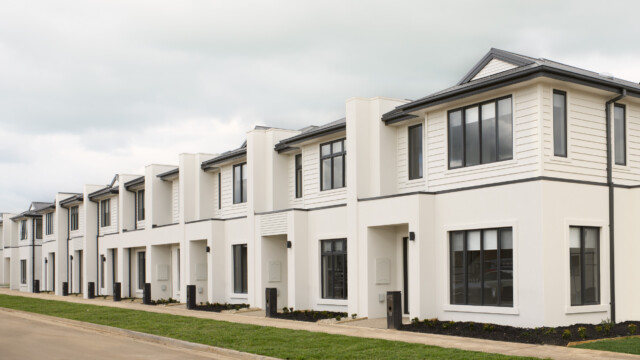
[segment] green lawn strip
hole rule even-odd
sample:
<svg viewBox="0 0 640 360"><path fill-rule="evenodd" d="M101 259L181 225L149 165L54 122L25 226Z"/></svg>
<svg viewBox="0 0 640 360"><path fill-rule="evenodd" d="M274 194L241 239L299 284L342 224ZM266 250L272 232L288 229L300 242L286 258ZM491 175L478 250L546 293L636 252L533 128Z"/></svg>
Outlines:
<svg viewBox="0 0 640 360"><path fill-rule="evenodd" d="M206 319L125 309L5 295L0 295L0 307L59 317L173 338L213 346L286 359L360 359L364 358L415 359L423 358L436 359L524 359L526 358L444 348L411 343L354 337L243 324Z"/></svg>
<svg viewBox="0 0 640 360"><path fill-rule="evenodd" d="M609 339L576 345L573 347L588 349L607 351L640 355L640 338L636 337L624 337L626 338Z"/></svg>

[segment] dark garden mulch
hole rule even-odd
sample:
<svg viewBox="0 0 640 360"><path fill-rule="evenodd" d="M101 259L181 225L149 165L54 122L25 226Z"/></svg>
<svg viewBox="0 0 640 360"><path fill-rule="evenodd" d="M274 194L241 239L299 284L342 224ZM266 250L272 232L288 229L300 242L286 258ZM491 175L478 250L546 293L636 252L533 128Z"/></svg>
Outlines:
<svg viewBox="0 0 640 360"><path fill-rule="evenodd" d="M613 324L607 321L597 325L589 324L578 324L553 328L549 327L531 328L522 328L483 323L463 322L454 322L431 320L418 321L414 319L411 324L402 326L400 330L407 331L478 338L493 340L535 344L561 345L565 346L571 342L627 336L636 334L636 326L639 322L628 322Z"/></svg>
<svg viewBox="0 0 640 360"><path fill-rule="evenodd" d="M215 303L211 304L207 303L208 304L204 304L196 305L195 310L204 311L219 312L227 310L238 310L243 308L247 308L251 307L247 304L241 304Z"/></svg>
<svg viewBox="0 0 640 360"><path fill-rule="evenodd" d="M336 318L337 319L342 319L347 317L347 313L341 312L322 311L304 310L299 310L291 311L289 310L285 312L279 312L273 317L282 319L302 321L309 322L315 322L319 320L326 319Z"/></svg>

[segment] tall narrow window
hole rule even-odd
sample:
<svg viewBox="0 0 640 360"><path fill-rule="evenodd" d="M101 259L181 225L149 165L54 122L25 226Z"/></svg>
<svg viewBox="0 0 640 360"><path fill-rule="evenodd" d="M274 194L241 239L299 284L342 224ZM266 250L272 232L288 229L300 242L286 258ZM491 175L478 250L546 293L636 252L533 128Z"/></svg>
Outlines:
<svg viewBox="0 0 640 360"><path fill-rule="evenodd" d="M36 239L42 239L43 233L43 223L42 218L36 218L35 221L35 225Z"/></svg>
<svg viewBox="0 0 640 360"><path fill-rule="evenodd" d="M321 240L321 274L322 298L333 299L347 299L347 243L346 239L336 239L332 240Z"/></svg>
<svg viewBox="0 0 640 360"><path fill-rule="evenodd" d="M74 206L70 208L70 229L71 231L75 231L79 229L79 208L78 206Z"/></svg>
<svg viewBox="0 0 640 360"><path fill-rule="evenodd" d="M144 285L146 281L146 255L144 251L140 251L142 252L138 252L138 287L139 291L144 289Z"/></svg>
<svg viewBox="0 0 640 360"><path fill-rule="evenodd" d="M234 204L241 203L245 203L247 200L247 178L246 169L247 163L239 164L233 167L233 192Z"/></svg>
<svg viewBox="0 0 640 360"><path fill-rule="evenodd" d="M345 140L341 139L333 142L322 144L320 145L321 157L320 169L321 171L321 190L335 189L344 187L346 183L345 178L346 173L345 169L346 163L346 157Z"/></svg>
<svg viewBox="0 0 640 360"><path fill-rule="evenodd" d="M498 115L498 161L509 160L513 158L513 129L512 100L510 96L509 98L502 99L497 101Z"/></svg>
<svg viewBox="0 0 640 360"><path fill-rule="evenodd" d="M221 191L222 187L221 180L221 172L218 172L218 209L221 209L222 197Z"/></svg>
<svg viewBox="0 0 640 360"><path fill-rule="evenodd" d="M137 220L144 220L145 218L145 191L144 189L137 191Z"/></svg>
<svg viewBox="0 0 640 360"><path fill-rule="evenodd" d="M110 226L111 221L110 212L110 199L105 199L107 200L102 200L100 203L101 224L99 225L102 227L106 227Z"/></svg>
<svg viewBox="0 0 640 360"><path fill-rule="evenodd" d="M553 130L554 152L554 156L567 157L567 116L566 93L562 91L554 90L553 93Z"/></svg>
<svg viewBox="0 0 640 360"><path fill-rule="evenodd" d="M105 287L105 265L106 259L104 255L100 255L100 287L103 288Z"/></svg>
<svg viewBox="0 0 640 360"><path fill-rule="evenodd" d="M47 213L45 216L45 229L46 229L45 233L46 235L50 235L53 234L53 213Z"/></svg>
<svg viewBox="0 0 640 360"><path fill-rule="evenodd" d="M418 179L423 177L423 152L422 129L423 127L421 123L408 128L408 146L409 176L409 180Z"/></svg>
<svg viewBox="0 0 640 360"><path fill-rule="evenodd" d="M464 132L462 124L462 111L460 110L449 112L448 136L449 158L449 169L458 168L464 166Z"/></svg>
<svg viewBox="0 0 640 360"><path fill-rule="evenodd" d="M247 250L247 246L245 243L240 245L233 245L233 255L234 277L234 293L242 294L246 294L248 291Z"/></svg>
<svg viewBox="0 0 640 360"><path fill-rule="evenodd" d="M496 104L493 102L481 105L481 112L482 116L481 121L481 131L483 139L482 146L482 163L488 163L497 161L497 147Z"/></svg>
<svg viewBox="0 0 640 360"><path fill-rule="evenodd" d="M513 244L511 228L499 228L491 229L450 232L450 303L458 305L497 306L513 307Z"/></svg>
<svg viewBox="0 0 640 360"><path fill-rule="evenodd" d="M480 138L479 115L478 107L466 108L464 113L465 119L465 166L471 166L480 164L480 145L481 141Z"/></svg>
<svg viewBox="0 0 640 360"><path fill-rule="evenodd" d="M20 280L21 284L26 284L27 282L27 261L25 260L20 260Z"/></svg>
<svg viewBox="0 0 640 360"><path fill-rule="evenodd" d="M626 107L623 105L616 104L614 108L614 132L615 162L616 165L626 165Z"/></svg>
<svg viewBox="0 0 640 360"><path fill-rule="evenodd" d="M599 237L600 229L595 227L570 227L570 276L571 304L572 306L600 304L600 292Z"/></svg>
<svg viewBox="0 0 640 360"><path fill-rule="evenodd" d="M26 220L22 220L20 223L20 240L26 240L27 238L28 233L27 232L27 222Z"/></svg>
<svg viewBox="0 0 640 360"><path fill-rule="evenodd" d="M302 156L301 154L297 154L294 159L295 163L295 197L297 198L301 198L302 196Z"/></svg>

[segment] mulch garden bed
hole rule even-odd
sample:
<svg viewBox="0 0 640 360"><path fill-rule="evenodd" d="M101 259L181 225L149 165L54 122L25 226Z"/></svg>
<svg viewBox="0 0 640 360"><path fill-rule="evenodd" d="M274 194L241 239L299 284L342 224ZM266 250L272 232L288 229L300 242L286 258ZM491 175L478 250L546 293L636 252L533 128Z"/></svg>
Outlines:
<svg viewBox="0 0 640 360"><path fill-rule="evenodd" d="M502 341L536 344L561 345L565 346L571 342L619 337L637 334L636 327L640 322L627 322L614 324L606 322L597 325L589 324L578 324L553 328L549 327L533 328L522 328L483 323L440 321L436 319L420 321L414 319L411 324L403 325L400 330L407 331L478 338Z"/></svg>
<svg viewBox="0 0 640 360"><path fill-rule="evenodd" d="M289 310L285 312L279 312L273 317L282 319L302 321L309 322L316 322L323 319L333 319L331 318L341 319L346 318L348 314L343 312L322 311L304 310L297 310L293 311Z"/></svg>
<svg viewBox="0 0 640 360"><path fill-rule="evenodd" d="M249 304L233 304L223 303L225 304L217 303L209 304L211 303L201 304L195 306L195 310L204 311L219 312L227 310L238 310L244 308L249 308Z"/></svg>

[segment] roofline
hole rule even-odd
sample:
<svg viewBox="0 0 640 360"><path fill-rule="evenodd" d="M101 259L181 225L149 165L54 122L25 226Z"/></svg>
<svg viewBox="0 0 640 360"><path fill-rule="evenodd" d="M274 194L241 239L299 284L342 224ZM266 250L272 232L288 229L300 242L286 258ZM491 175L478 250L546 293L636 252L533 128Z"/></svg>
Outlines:
<svg viewBox="0 0 640 360"><path fill-rule="evenodd" d="M106 187L98 190L92 193L88 194L88 198L91 200L96 197L104 195L115 194L119 194L119 189L108 186Z"/></svg>
<svg viewBox="0 0 640 360"><path fill-rule="evenodd" d="M201 169L209 169L213 165L221 163L225 161L230 160L237 158L246 157L246 148L238 148L240 149L233 150L212 159L207 160L201 163Z"/></svg>
<svg viewBox="0 0 640 360"><path fill-rule="evenodd" d="M295 144L312 139L328 135L346 130L346 123L340 123L334 125L300 134L287 139L282 140L275 145L274 149L280 153L290 150L291 145Z"/></svg>
<svg viewBox="0 0 640 360"><path fill-rule="evenodd" d="M176 168L169 171L157 175L155 176L163 180L174 175L179 174L179 168ZM126 187L126 184L125 185Z"/></svg>
<svg viewBox="0 0 640 360"><path fill-rule="evenodd" d="M145 184L145 176L141 176L139 177L124 183L124 187L128 190L130 187L142 184Z"/></svg>
<svg viewBox="0 0 640 360"><path fill-rule="evenodd" d="M59 204L62 207L66 207L64 206L75 202L82 202L84 201L84 197L83 194L77 194L75 195L60 201Z"/></svg>
<svg viewBox="0 0 640 360"><path fill-rule="evenodd" d="M491 60L496 59L506 62L516 66L521 66L528 65L535 62L532 60L525 60L522 55L516 55L500 49L491 48L489 52L474 65L469 72L456 84L459 85L471 81Z"/></svg>
<svg viewBox="0 0 640 360"><path fill-rule="evenodd" d="M570 82L582 85L588 86L615 93L619 93L622 89L626 89L629 96L640 97L640 90L621 84L615 83L605 79L601 79L568 71L550 67L545 65L541 65L536 67L491 79L488 79L463 88L450 90L451 91L403 105L383 115L382 119L387 125L407 120L406 117L411 112L474 95L483 92L522 82L540 77L547 77L553 79ZM399 110L394 113L394 110Z"/></svg>

